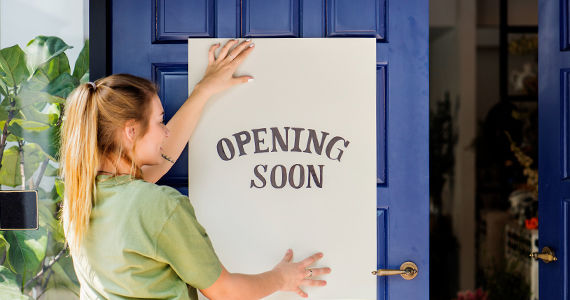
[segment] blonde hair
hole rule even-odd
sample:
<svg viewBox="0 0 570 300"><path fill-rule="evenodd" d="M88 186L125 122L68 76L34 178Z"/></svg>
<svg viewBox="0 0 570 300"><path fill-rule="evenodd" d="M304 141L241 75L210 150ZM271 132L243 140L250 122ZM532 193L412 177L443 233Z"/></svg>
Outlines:
<svg viewBox="0 0 570 300"><path fill-rule="evenodd" d="M96 177L99 165L107 158L117 157L113 163L116 169L121 159L131 164L131 177L142 178L142 171L130 154L124 151L118 134L127 121L133 120L141 125L141 129L136 135L132 151L136 148L136 140L142 137L147 131L152 97L158 93L155 85L146 79L126 74L116 74L98 80L94 83L86 83L79 86L71 93L67 100L61 134L60 160L61 164L60 174L64 182L64 197L61 217L67 241L72 252L78 250L89 225L90 214L96 198Z"/></svg>

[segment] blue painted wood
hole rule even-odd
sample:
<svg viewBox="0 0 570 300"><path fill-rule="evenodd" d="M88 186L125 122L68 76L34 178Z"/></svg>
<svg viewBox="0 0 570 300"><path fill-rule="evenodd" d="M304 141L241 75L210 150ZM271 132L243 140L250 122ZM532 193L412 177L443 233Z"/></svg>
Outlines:
<svg viewBox="0 0 570 300"><path fill-rule="evenodd" d="M566 90L568 83L566 72L570 67L570 52L562 51L560 44L561 38L567 29L568 10L560 11L561 5L559 1L539 0L539 138L539 245L540 249L547 246L554 250L558 258L557 262L546 264L539 261L539 299L570 299L568 291L568 267L569 223L568 202L564 199L570 199L570 181L564 179L568 174L568 159L567 155L569 135L568 126L568 103ZM567 4L567 0L561 0Z"/></svg>
<svg viewBox="0 0 570 300"><path fill-rule="evenodd" d="M387 42L377 43L377 62L387 64L387 88L386 147L387 185L378 187L378 208L389 208L388 231L388 247L386 258L388 268L398 268L404 261L413 261L418 265L419 275L410 282L394 276L387 278L387 299L412 299L429 300L429 146L429 103L428 66L429 2L421 0L409 0L407 1L390 1L387 12L387 27L389 31Z"/></svg>
<svg viewBox="0 0 570 300"><path fill-rule="evenodd" d="M329 0L327 3L327 36L332 37L374 37L380 40L384 40L386 31L386 0Z"/></svg>
<svg viewBox="0 0 570 300"><path fill-rule="evenodd" d="M563 240L562 245L563 257L565 258L562 266L564 274L564 279L562 283L563 284L562 289L564 295L564 299L569 299L570 295L568 289L570 285L570 277L568 276L568 272L570 269L570 260L568 260L568 256L570 253L570 239L569 241L570 233L570 199L565 199L562 203L562 211L563 215L562 219L563 221L562 228L562 232ZM539 289L540 292L540 286Z"/></svg>
<svg viewBox="0 0 570 300"><path fill-rule="evenodd" d="M568 179L570 172L570 116L569 79L570 69L562 69L561 72L561 106L561 128L562 134L561 138L562 144L562 162L561 166L562 178L564 180Z"/></svg>
<svg viewBox="0 0 570 300"><path fill-rule="evenodd" d="M386 170L386 123L387 101L386 97L387 71L387 66L385 63L381 63L377 65L377 85L376 89L377 101L376 106L377 112L376 116L377 128L376 130L377 134L377 185L387 185Z"/></svg>
<svg viewBox="0 0 570 300"><path fill-rule="evenodd" d="M372 36L382 42L377 43L378 97L378 142L379 164L378 207L384 230L379 230L378 265L396 269L405 261L414 261L420 268L419 276L408 282L397 276L378 280L379 299L412 299L427 300L429 293L429 261L428 122L428 0L391 1L389 6L384 0L333 1L338 7L333 19L328 13L331 0L313 0L309 1L291 0L266 1L258 0L208 0L215 2L212 16L208 15L208 20L214 20L214 25L203 32L212 30L215 37L244 37L250 35L273 37L293 36L298 37L309 37L341 36ZM183 69L187 63L187 41L174 39L153 43L153 34L156 38L155 0L112 0L112 73L124 72L154 80L160 87L160 97L166 110L166 121L186 98L187 79ZM187 187L180 187L180 182L187 182L187 165L183 162L164 177L160 182L177 188L183 193L188 194ZM168 18L177 16L164 13L165 24L175 24L185 32L176 38L185 38L203 26L205 18L196 18L196 24L184 24L188 20L168 22ZM187 0L164 0L174 7L189 5ZM329 29L332 20L336 22L334 31ZM381 112L382 95L384 95L384 113ZM183 153L181 159L187 159L187 154Z"/></svg>
<svg viewBox="0 0 570 300"><path fill-rule="evenodd" d="M570 21L569 17L570 13L570 6L569 4L570 0L560 0L560 18L561 34L560 36L561 50L566 51L570 50Z"/></svg>
<svg viewBox="0 0 570 300"><path fill-rule="evenodd" d="M301 36L308 38L317 38L325 36L325 19L326 21L325 12L325 0L313 0L309 1L301 1Z"/></svg>
<svg viewBox="0 0 570 300"><path fill-rule="evenodd" d="M172 0L153 0L153 7L153 42L172 42L176 41L186 43L188 37L200 37L205 38L210 37L214 37L215 27L215 6L214 0L174 1Z"/></svg>
<svg viewBox="0 0 570 300"><path fill-rule="evenodd" d="M165 113L164 120L169 120L183 104L187 97L188 93L188 64L153 64L153 80L158 85L159 91L158 95L161 100ZM157 184L165 184L176 187L187 187L188 183L188 147L187 145L176 162L166 175Z"/></svg>
<svg viewBox="0 0 570 300"><path fill-rule="evenodd" d="M216 0L216 37L236 38L240 36L240 26L241 18L240 16L241 12L239 2L240 4L240 0Z"/></svg>
<svg viewBox="0 0 570 300"><path fill-rule="evenodd" d="M241 9L242 15L242 37L299 37L300 19L300 0L274 0L270 1L262 0L242 0L242 5Z"/></svg>
<svg viewBox="0 0 570 300"><path fill-rule="evenodd" d="M388 214L388 210L385 208L378 208L377 213L377 263L377 269L384 269L388 268L386 261L386 257L388 245L388 234L387 230ZM386 287L386 277L378 277L377 280L378 289L377 293L378 297L377 299L382 300L386 299L387 290Z"/></svg>

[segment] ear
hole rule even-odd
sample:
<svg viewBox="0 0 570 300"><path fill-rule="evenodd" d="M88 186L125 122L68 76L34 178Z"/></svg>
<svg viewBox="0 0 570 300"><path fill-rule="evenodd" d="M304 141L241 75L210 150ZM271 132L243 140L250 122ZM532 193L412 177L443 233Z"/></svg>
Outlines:
<svg viewBox="0 0 570 300"><path fill-rule="evenodd" d="M124 131L124 135L129 142L132 143L134 142L135 138L137 132L135 131L137 130L136 123L134 120L130 120L125 123L125 126L123 130Z"/></svg>

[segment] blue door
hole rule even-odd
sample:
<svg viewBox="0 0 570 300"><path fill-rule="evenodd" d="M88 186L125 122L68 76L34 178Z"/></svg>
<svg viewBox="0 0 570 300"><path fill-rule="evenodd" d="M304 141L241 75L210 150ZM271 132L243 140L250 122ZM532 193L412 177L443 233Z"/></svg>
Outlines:
<svg viewBox="0 0 570 300"><path fill-rule="evenodd" d="M280 38L372 37L377 39L377 106L378 160L377 164L378 216L378 266L371 266L370 271L380 268L399 269L401 264L407 261L415 262L419 270L418 277L408 281L399 276L378 278L378 299L428 299L429 258L428 123L429 106L428 91L428 0L391 1L385 0L143 0L111 0L111 73L129 73L154 80L160 87L160 97L166 112L166 119L170 118L187 97L187 38L229 37L246 38ZM159 183L170 185L187 193L188 169L187 152L185 151L172 169Z"/></svg>
<svg viewBox="0 0 570 300"><path fill-rule="evenodd" d="M570 299L568 288L569 278L568 258L570 241L570 119L570 29L569 0L539 0L539 249L543 251L546 246L553 251L558 261L547 263L539 261L539 299Z"/></svg>

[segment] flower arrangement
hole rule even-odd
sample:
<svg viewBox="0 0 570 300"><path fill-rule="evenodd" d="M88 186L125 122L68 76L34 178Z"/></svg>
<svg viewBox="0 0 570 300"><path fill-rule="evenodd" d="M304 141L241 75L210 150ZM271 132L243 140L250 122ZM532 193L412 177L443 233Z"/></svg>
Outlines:
<svg viewBox="0 0 570 300"><path fill-rule="evenodd" d="M468 291L458 292L457 294L457 298L453 299L456 300L488 300L488 293L484 291L480 288L476 289L478 290L473 291L467 290Z"/></svg>

